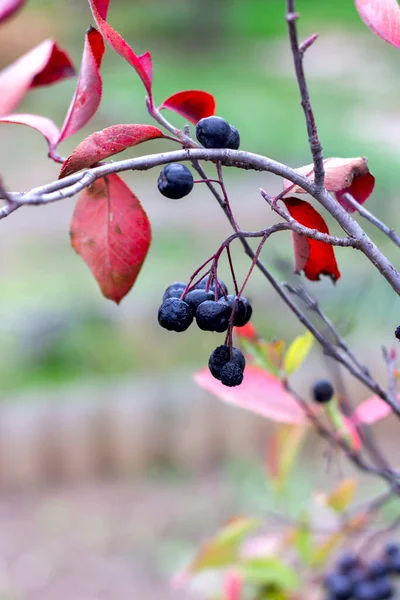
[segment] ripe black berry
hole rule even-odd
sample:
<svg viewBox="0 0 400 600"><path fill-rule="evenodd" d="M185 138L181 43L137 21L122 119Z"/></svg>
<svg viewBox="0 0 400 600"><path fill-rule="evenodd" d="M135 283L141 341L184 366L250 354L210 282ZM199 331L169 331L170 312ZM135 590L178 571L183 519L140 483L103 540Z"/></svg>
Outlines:
<svg viewBox="0 0 400 600"><path fill-rule="evenodd" d="M357 557L349 552L342 555L339 559L336 564L338 571L344 574L347 574L354 569L358 567L359 561Z"/></svg>
<svg viewBox="0 0 400 600"><path fill-rule="evenodd" d="M241 351L234 347L230 348L229 346L225 345L221 345L216 348L211 354L209 360L208 366L211 373L216 379L220 379L221 375L221 369L229 362L235 362L238 364L242 371L244 371L246 362L245 363L245 358Z"/></svg>
<svg viewBox="0 0 400 600"><path fill-rule="evenodd" d="M226 303L208 300L199 305L196 311L196 322L200 329L207 331L211 331L222 332L227 330L229 325L229 319L232 312L230 306Z"/></svg>
<svg viewBox="0 0 400 600"><path fill-rule="evenodd" d="M229 387L233 387L237 386L241 384L243 380L243 371L237 362L232 360L226 363L222 368L220 374L220 379L222 384Z"/></svg>
<svg viewBox="0 0 400 600"><path fill-rule="evenodd" d="M226 285L225 284L222 280L218 279L218 297L224 296L224 293L228 295L228 290ZM202 279L200 281L195 287L197 289L202 289L206 288L209 279L208 275ZM216 289L215 281L214 281L209 285L209 290L215 293Z"/></svg>
<svg viewBox="0 0 400 600"><path fill-rule="evenodd" d="M225 148L234 149L238 149L240 145L240 137L239 133L237 129L231 125L230 126L231 130L231 134L227 144Z"/></svg>
<svg viewBox="0 0 400 600"><path fill-rule="evenodd" d="M192 310L195 315L196 310L199 305L207 300L214 300L214 293L211 291L206 292L204 289L195 289L185 294L184 300L192 309Z"/></svg>
<svg viewBox="0 0 400 600"><path fill-rule="evenodd" d="M387 600L393 597L394 593L394 587L388 578L382 577L374 581L375 591L375 598L378 600Z"/></svg>
<svg viewBox="0 0 400 600"><path fill-rule="evenodd" d="M395 554L393 555L388 557L388 564L389 572L395 574L400 574L400 554Z"/></svg>
<svg viewBox="0 0 400 600"><path fill-rule="evenodd" d="M376 587L375 582L369 581L363 581L356 585L354 589L353 595L356 600L377 600L380 598L376 594Z"/></svg>
<svg viewBox="0 0 400 600"><path fill-rule="evenodd" d="M395 332L395 336L399 341L400 339L400 325L396 327Z"/></svg>
<svg viewBox="0 0 400 600"><path fill-rule="evenodd" d="M184 301L177 298L169 298L163 302L158 311L158 321L161 326L169 331L182 332L186 330L191 324L193 320L193 312L189 305Z"/></svg>
<svg viewBox="0 0 400 600"><path fill-rule="evenodd" d="M171 199L179 199L189 194L193 188L194 182L192 174L186 166L179 163L172 163L165 166L160 173L157 183L160 193Z"/></svg>
<svg viewBox="0 0 400 600"><path fill-rule="evenodd" d="M331 597L337 600L347 600L351 598L353 591L353 586L351 580L346 576L339 573L334 573L328 577L325 583L330 593Z"/></svg>
<svg viewBox="0 0 400 600"><path fill-rule="evenodd" d="M389 570L387 563L381 560L375 560L369 564L367 572L367 577L372 580L381 578L388 574Z"/></svg>
<svg viewBox="0 0 400 600"><path fill-rule="evenodd" d="M221 118L216 116L212 116L201 119L196 126L196 136L198 141L206 148L226 148L230 140L232 133L231 127L228 122Z"/></svg>
<svg viewBox="0 0 400 600"><path fill-rule="evenodd" d="M224 299L231 307L233 311L235 309L234 321L234 325L239 327L243 326L248 323L251 317L252 313L252 308L249 302L245 297L241 297L237 300L238 297L233 295L229 295Z"/></svg>
<svg viewBox="0 0 400 600"><path fill-rule="evenodd" d="M329 381L325 380L319 380L313 385L312 392L313 398L316 402L321 403L325 403L330 401L334 393L334 390L332 385Z"/></svg>
<svg viewBox="0 0 400 600"><path fill-rule="evenodd" d="M164 301L170 298L180 298L183 292L186 287L186 284L182 282L176 282L168 286L163 295L163 301Z"/></svg>
<svg viewBox="0 0 400 600"><path fill-rule="evenodd" d="M388 542L385 547L385 555L389 557L393 557L397 555L399 555L400 557L400 548L399 544L392 542Z"/></svg>

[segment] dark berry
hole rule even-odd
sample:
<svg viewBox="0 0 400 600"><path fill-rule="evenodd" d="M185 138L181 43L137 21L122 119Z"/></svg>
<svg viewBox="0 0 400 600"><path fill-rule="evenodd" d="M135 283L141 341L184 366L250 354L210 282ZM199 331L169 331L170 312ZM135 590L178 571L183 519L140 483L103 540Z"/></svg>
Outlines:
<svg viewBox="0 0 400 600"><path fill-rule="evenodd" d="M179 163L172 163L165 166L160 173L157 183L160 193L171 199L179 199L189 194L193 188L194 182L192 174L186 166Z"/></svg>
<svg viewBox="0 0 400 600"><path fill-rule="evenodd" d="M387 560L389 571L390 573L395 574L400 574L400 554L394 554L390 556L389 556Z"/></svg>
<svg viewBox="0 0 400 600"><path fill-rule="evenodd" d="M332 385L329 381L325 380L319 380L313 385L312 390L313 399L319 403L325 403L330 401L334 393L334 390Z"/></svg>
<svg viewBox="0 0 400 600"><path fill-rule="evenodd" d="M163 301L167 300L169 298L180 298L183 292L186 287L186 284L182 282L176 282L172 284L171 284L165 291L163 295Z"/></svg>
<svg viewBox="0 0 400 600"><path fill-rule="evenodd" d="M348 600L352 595L353 590L353 586L350 579L346 576L339 573L334 573L325 580L325 584L331 596L338 600Z"/></svg>
<svg viewBox="0 0 400 600"><path fill-rule="evenodd" d="M195 314L197 307L203 302L207 300L214 300L214 293L211 291L207 292L203 289L195 289L185 294L184 300L192 309L193 313Z"/></svg>
<svg viewBox="0 0 400 600"><path fill-rule="evenodd" d="M395 336L399 341L400 339L400 325L396 327L395 332Z"/></svg>
<svg viewBox="0 0 400 600"><path fill-rule="evenodd" d="M362 582L366 581L367 577L366 570L360 567L354 567L349 573L348 571L348 576L354 586L357 585Z"/></svg>
<svg viewBox="0 0 400 600"><path fill-rule="evenodd" d="M399 544L392 542L388 542L385 546L384 552L386 556L391 557L398 555L400 555L400 548Z"/></svg>
<svg viewBox="0 0 400 600"><path fill-rule="evenodd" d="M231 127L228 122L221 118L216 116L211 116L201 119L196 126L196 136L198 141L206 148L226 148L232 134Z"/></svg>
<svg viewBox="0 0 400 600"><path fill-rule="evenodd" d="M241 384L243 380L243 371L237 362L233 361L228 361L222 368L220 374L220 380L222 384L229 387L233 387L237 386Z"/></svg>
<svg viewBox="0 0 400 600"><path fill-rule="evenodd" d="M378 600L376 593L376 586L375 582L369 581L363 581L354 587L353 595L356 600Z"/></svg>
<svg viewBox="0 0 400 600"><path fill-rule="evenodd" d="M383 577L388 574L389 570L388 564L381 560L375 560L369 564L367 571L367 577L373 580Z"/></svg>
<svg viewBox="0 0 400 600"><path fill-rule="evenodd" d="M234 325L238 327L242 327L248 323L252 315L253 310L251 305L249 301L244 297L240 297L240 299L235 310ZM236 300L237 297L229 295L227 298L229 299L233 298ZM232 308L233 310L233 303Z"/></svg>
<svg viewBox="0 0 400 600"><path fill-rule="evenodd" d="M163 302L158 311L158 321L161 326L169 331L182 332L186 330L191 324L193 320L193 312L189 305L184 301L177 298L169 298Z"/></svg>
<svg viewBox="0 0 400 600"><path fill-rule="evenodd" d="M384 577L380 577L374 581L375 589L375 596L376 600L386 600L392 598L395 592L394 587L388 578Z"/></svg>
<svg viewBox="0 0 400 600"><path fill-rule="evenodd" d="M239 133L237 129L231 125L230 126L231 130L231 134L227 144L225 148L233 149L237 150L239 148L240 144L240 137Z"/></svg>
<svg viewBox="0 0 400 600"><path fill-rule="evenodd" d="M221 345L214 350L210 356L208 365L211 373L216 379L220 379L221 369L229 362L236 362L243 372L245 368L245 358L241 351L234 347L232 347L232 353L229 346L225 345Z"/></svg>
<svg viewBox="0 0 400 600"><path fill-rule="evenodd" d="M199 305L196 311L196 321L199 328L206 331L211 331L222 332L227 330L229 325L229 319L232 311L229 305L226 303L208 300Z"/></svg>
<svg viewBox="0 0 400 600"><path fill-rule="evenodd" d="M338 571L344 574L348 573L354 569L359 566L359 561L357 557L349 552L342 555L339 559L336 564Z"/></svg>
<svg viewBox="0 0 400 600"><path fill-rule="evenodd" d="M238 296L230 295L221 300L229 304L233 312L235 309L234 320L233 324L236 326L242 323L246 318L247 306L243 300L247 300L243 298L238 298Z"/></svg>
<svg viewBox="0 0 400 600"><path fill-rule="evenodd" d="M218 279L218 297L224 296L224 291L226 295L227 293L228 295L228 290L226 285L225 284L222 280ZM210 277L206 276L194 287L197 289L203 289L207 286L209 278ZM214 280L209 286L209 290L215 293L216 287Z"/></svg>

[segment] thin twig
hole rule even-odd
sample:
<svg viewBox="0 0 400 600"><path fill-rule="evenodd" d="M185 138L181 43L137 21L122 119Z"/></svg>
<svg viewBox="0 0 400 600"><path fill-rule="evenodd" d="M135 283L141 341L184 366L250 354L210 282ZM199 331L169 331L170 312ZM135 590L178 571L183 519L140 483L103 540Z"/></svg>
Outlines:
<svg viewBox="0 0 400 600"><path fill-rule="evenodd" d="M362 205L356 201L354 197L351 194L347 193L342 196L346 200L355 208L360 215L371 223L391 239L391 240L396 246L400 247L400 237L394 229L390 228L381 221L374 215L369 211Z"/></svg>

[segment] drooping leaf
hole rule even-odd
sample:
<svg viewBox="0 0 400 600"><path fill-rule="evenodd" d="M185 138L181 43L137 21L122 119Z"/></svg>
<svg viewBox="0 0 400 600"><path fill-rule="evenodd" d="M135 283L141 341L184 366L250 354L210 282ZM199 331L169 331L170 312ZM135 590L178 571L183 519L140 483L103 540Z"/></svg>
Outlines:
<svg viewBox="0 0 400 600"><path fill-rule="evenodd" d="M26 125L39 131L46 139L51 150L57 142L59 135L59 131L56 125L48 118L39 115L16 113L18 114L11 114L0 118L0 123L5 123Z"/></svg>
<svg viewBox="0 0 400 600"><path fill-rule="evenodd" d="M168 109L175 112L195 124L201 119L215 114L216 104L214 97L209 93L199 90L188 90L186 91L182 91L172 95L163 102L159 108L162 109Z"/></svg>
<svg viewBox="0 0 400 600"><path fill-rule="evenodd" d="M400 8L397 0L355 0L356 7L363 21L371 30L374 33L388 43L400 49Z"/></svg>
<svg viewBox="0 0 400 600"><path fill-rule="evenodd" d="M261 368L251 365L246 367L242 384L238 387L228 388L212 376L207 368L194 374L196 383L223 401L245 409L277 422L293 424L301 424L305 422L306 418L303 411L296 401L294 397L287 392L279 379Z"/></svg>
<svg viewBox="0 0 400 600"><path fill-rule="evenodd" d="M98 27L104 38L110 46L134 68L140 77L145 87L151 102L152 96L152 62L150 53L148 52L140 56L137 55L119 33L110 26L106 21L107 13L109 4L109 0L89 0L90 6Z"/></svg>
<svg viewBox="0 0 400 600"><path fill-rule="evenodd" d="M343 513L349 506L353 500L357 486L357 481L354 479L348 478L341 481L337 486L334 491L330 493L327 497L326 502L332 509L339 513Z"/></svg>
<svg viewBox="0 0 400 600"><path fill-rule="evenodd" d="M273 557L254 559L247 561L240 566L240 571L244 579L248 583L258 585L272 585L285 590L290 590L297 589L300 585L300 578L294 567L289 566L280 559Z"/></svg>
<svg viewBox="0 0 400 600"><path fill-rule="evenodd" d="M284 370L288 376L298 369L307 357L312 347L314 339L313 335L307 330L303 335L296 337L290 345L284 357Z"/></svg>
<svg viewBox="0 0 400 600"><path fill-rule="evenodd" d="M0 23L1 23L11 16L22 7L26 0L0 0Z"/></svg>
<svg viewBox="0 0 400 600"><path fill-rule="evenodd" d="M87 264L97 281L104 296L118 303L131 289L138 275L147 254L151 240L150 222L139 201L119 176L113 174L94 182L90 188L84 190L80 195L73 214L70 233L72 246Z"/></svg>
<svg viewBox="0 0 400 600"><path fill-rule="evenodd" d="M356 201L361 204L367 200L374 188L375 179L370 172L368 167L367 160L364 156L360 158L329 158L324 160L325 174L325 186L328 192L333 192L339 203L350 213L355 210L349 202L344 198L344 194L348 193L353 196ZM314 172L313 165L307 165L295 170L312 181L314 180ZM284 180L284 190L293 193L307 193L300 186L294 185L289 180Z"/></svg>
<svg viewBox="0 0 400 600"><path fill-rule="evenodd" d="M90 28L86 34L83 54L77 87L62 128L58 143L75 133L85 126L95 113L100 103L102 92L102 80L99 71L105 48L102 36L96 29Z"/></svg>
<svg viewBox="0 0 400 600"><path fill-rule="evenodd" d="M351 418L354 423L364 423L362 424L370 425L389 416L392 412L391 407L378 396L373 396L358 405ZM397 399L400 403L400 394Z"/></svg>
<svg viewBox="0 0 400 600"><path fill-rule="evenodd" d="M67 54L60 48L54 40L49 39L43 42L0 72L0 115L5 115L13 111L23 98L29 89L40 86L52 84L62 80L75 74L73 66Z"/></svg>
<svg viewBox="0 0 400 600"><path fill-rule="evenodd" d="M298 273L304 271L305 276L310 280L315 281L319 280L321 275L325 275L330 276L333 282L340 278L340 275L332 246L324 242L312 239L292 232L293 243L295 259L295 272ZM295 197L284 198L285 204L291 216L301 224L309 228L317 230L323 233L329 234L329 230L323 218L310 204Z"/></svg>
<svg viewBox="0 0 400 600"><path fill-rule="evenodd" d="M128 148L150 140L165 137L161 130L156 127L150 125L132 124L119 124L104 129L90 135L81 142L63 164L59 178L62 178L82 169L90 167L98 162L123 151Z"/></svg>

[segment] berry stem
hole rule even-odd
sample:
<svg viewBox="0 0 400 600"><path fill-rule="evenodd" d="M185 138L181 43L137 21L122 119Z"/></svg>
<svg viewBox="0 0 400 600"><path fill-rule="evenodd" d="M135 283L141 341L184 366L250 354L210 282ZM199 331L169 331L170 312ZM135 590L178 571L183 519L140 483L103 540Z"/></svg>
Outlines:
<svg viewBox="0 0 400 600"><path fill-rule="evenodd" d="M234 286L236 296L237 295L239 295L238 286L234 269L232 259L231 253L229 244L228 246L227 244L226 249L227 255L230 269Z"/></svg>
<svg viewBox="0 0 400 600"><path fill-rule="evenodd" d="M221 161L217 161L216 166L220 184L223 195L224 200L224 204L230 220L232 226L236 232L241 231L234 217L230 204L229 199L226 188L224 182L222 169L222 165Z"/></svg>

